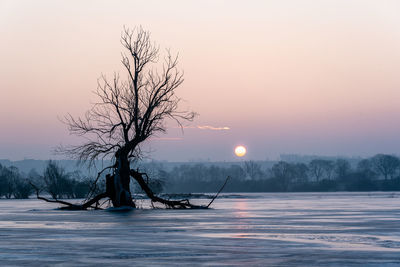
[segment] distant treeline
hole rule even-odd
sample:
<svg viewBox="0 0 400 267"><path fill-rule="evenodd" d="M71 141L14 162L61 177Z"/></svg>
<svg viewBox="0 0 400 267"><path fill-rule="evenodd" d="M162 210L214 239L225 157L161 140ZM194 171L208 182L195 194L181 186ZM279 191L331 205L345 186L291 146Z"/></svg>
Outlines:
<svg viewBox="0 0 400 267"><path fill-rule="evenodd" d="M31 170L28 174L21 172L15 167L5 167L0 165L0 197L21 199L28 198L35 192L33 185L39 189L40 189L41 193L47 194L54 198L81 198L85 197L89 190L92 183L90 178L81 176L80 171L70 172L66 172L65 169L58 165L53 161L49 161L46 168L42 174L37 173L35 170Z"/></svg>
<svg viewBox="0 0 400 267"><path fill-rule="evenodd" d="M297 163L282 161L277 162L270 168L262 168L262 165L254 161L246 161L232 165L228 167L202 164L182 164L170 170L166 170L161 163L147 163L139 167L149 174L148 184L156 193L189 193L212 192L218 190L228 176L231 177L223 192L310 192L333 191L393 191L400 190L400 159L394 155L379 154L369 158L360 160L354 167L345 159L314 159L306 163ZM5 167L0 165L0 198L27 198L35 193L31 184L33 184L40 189L42 194L47 194L54 198L84 198L90 190L94 178L81 175L80 171L68 172L55 162L49 161L44 171L40 174L33 170L26 174L22 173L15 167ZM99 192L104 190L104 181L96 187ZM132 189L137 193L141 193L139 189Z"/></svg>
<svg viewBox="0 0 400 267"><path fill-rule="evenodd" d="M251 160L225 168L214 166L206 166L202 164L190 165L181 165L168 172L158 168L158 178L164 183L164 191L173 193L188 192L213 192L219 188L228 175L232 177L223 192L309 192L332 191L385 191L400 190L400 159L392 155L379 154L370 158L360 160L354 167L345 159L330 160L326 159L314 159L307 163L294 163L283 161L277 162L269 169L262 169L260 164Z"/></svg>

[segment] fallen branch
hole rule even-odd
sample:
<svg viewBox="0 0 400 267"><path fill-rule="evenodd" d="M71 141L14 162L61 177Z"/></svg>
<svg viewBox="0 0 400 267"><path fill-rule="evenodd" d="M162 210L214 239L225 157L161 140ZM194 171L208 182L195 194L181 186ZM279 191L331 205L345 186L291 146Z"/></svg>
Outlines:
<svg viewBox="0 0 400 267"><path fill-rule="evenodd" d="M158 202L164 204L166 207L174 209L178 208L185 209L189 208L190 209L208 209L209 207L218 196L225 186L230 177L228 176L223 185L218 192L207 206L201 205L195 205L191 203L188 199L178 200L169 200L156 196L150 188L143 178L143 176L147 176L147 174L138 172L139 171L131 170L130 169L130 173L133 178L137 181L146 194L150 199L153 202Z"/></svg>
<svg viewBox="0 0 400 267"><path fill-rule="evenodd" d="M61 200L56 199L58 198L52 199L50 199L40 196L40 189L30 181L29 182L30 184L34 189L36 193L37 199L52 203L58 203L66 206L58 208L64 210L87 210L88 208L99 209L98 205L94 206L91 206L101 200L103 198L108 197L108 193L103 193L99 194L93 198L86 202L82 204L75 204Z"/></svg>
<svg viewBox="0 0 400 267"><path fill-rule="evenodd" d="M217 193L212 199L208 205L205 207L209 208L209 207L218 196L220 193L224 188L230 178L230 176L227 176L227 177L224 183L220 189Z"/></svg>
<svg viewBox="0 0 400 267"><path fill-rule="evenodd" d="M190 203L188 199L180 200L169 200L161 198L155 195L143 178L145 174L134 170L130 170L130 174L138 183L152 202L158 202L165 205L166 207L174 209L180 208L183 209L205 209L208 207L204 206L196 205Z"/></svg>

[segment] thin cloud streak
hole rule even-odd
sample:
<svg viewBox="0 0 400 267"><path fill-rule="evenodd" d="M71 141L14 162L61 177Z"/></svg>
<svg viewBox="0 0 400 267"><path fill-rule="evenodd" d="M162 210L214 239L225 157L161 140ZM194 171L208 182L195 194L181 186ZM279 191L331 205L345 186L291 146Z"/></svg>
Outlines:
<svg viewBox="0 0 400 267"><path fill-rule="evenodd" d="M230 127L217 127L206 125L200 125L196 126L183 126L184 129L193 129L210 130L214 130L218 131L223 130L230 130Z"/></svg>
<svg viewBox="0 0 400 267"><path fill-rule="evenodd" d="M207 126L197 126L198 130L199 129L205 130L203 129L212 130L230 130L230 128L228 127L216 127L205 125Z"/></svg>

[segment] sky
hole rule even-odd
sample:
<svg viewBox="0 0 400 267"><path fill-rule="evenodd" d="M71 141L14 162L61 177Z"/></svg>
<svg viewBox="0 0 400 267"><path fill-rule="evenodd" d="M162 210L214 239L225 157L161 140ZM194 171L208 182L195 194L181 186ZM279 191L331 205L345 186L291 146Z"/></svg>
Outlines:
<svg viewBox="0 0 400 267"><path fill-rule="evenodd" d="M185 100L181 106L195 111L200 115L182 131L174 125L170 126L166 135L159 135L148 142L145 147L146 155L151 159L177 161L192 161L199 160L226 161L237 160L233 152L236 145L244 145L247 149L245 160L276 159L281 154L294 154L344 156L369 156L379 153L400 154L400 136L400 1L370 0L341 0L331 1L285 0L277 1L259 0L243 1L229 0L177 1L80 1L60 0L36 1L0 0L0 158L16 160L27 158L42 159L54 158L53 149L60 144L77 144L82 140L69 135L66 126L58 119L69 113L76 116L83 115L95 100L93 93L101 74L112 75L114 71L121 71L121 46L119 39L124 25L131 28L140 25L152 33L152 38L160 47L169 48L180 57L180 67L185 73L185 81L176 93Z"/></svg>

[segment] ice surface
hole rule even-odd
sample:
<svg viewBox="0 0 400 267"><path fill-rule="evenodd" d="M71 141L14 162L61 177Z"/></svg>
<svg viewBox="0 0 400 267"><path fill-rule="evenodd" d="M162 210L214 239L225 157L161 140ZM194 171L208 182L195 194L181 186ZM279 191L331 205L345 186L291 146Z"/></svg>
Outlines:
<svg viewBox="0 0 400 267"><path fill-rule="evenodd" d="M43 266L49 265L72 266L100 265L111 266L147 266L151 265L172 266L190 265L195 266L235 265L250 266L400 266L400 193L369 192L371 193L304 193L272 194L228 194L216 200L213 210L136 210L128 212L88 211L68 211L54 210L54 205L36 200L0 200L0 266L16 265ZM196 199L195 202L208 202L208 199Z"/></svg>

